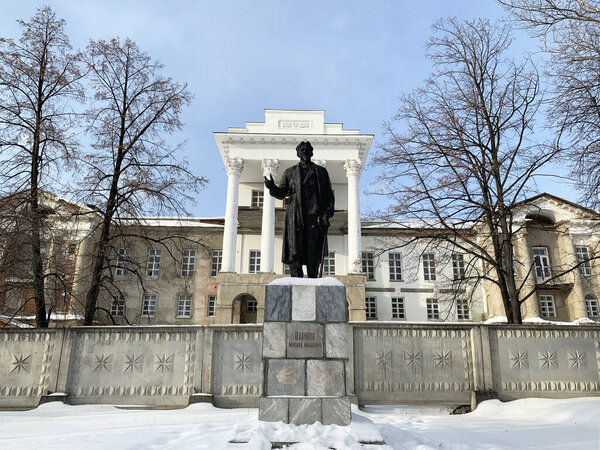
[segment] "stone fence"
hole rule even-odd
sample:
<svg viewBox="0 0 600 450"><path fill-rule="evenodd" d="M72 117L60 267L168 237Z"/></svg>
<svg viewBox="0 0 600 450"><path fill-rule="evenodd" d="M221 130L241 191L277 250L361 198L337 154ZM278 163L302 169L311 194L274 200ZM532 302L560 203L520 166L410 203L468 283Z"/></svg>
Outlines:
<svg viewBox="0 0 600 450"><path fill-rule="evenodd" d="M176 407L199 401L211 401L219 407L257 407L261 391L262 325L98 327L41 330L21 329L0 329L0 408L32 408L52 397L65 397L69 404L100 403ZM600 395L600 326L581 326L441 324L424 324L352 322L349 386L359 404L403 403L431 403L466 404L480 396L493 395L505 400L527 397L565 397Z"/></svg>

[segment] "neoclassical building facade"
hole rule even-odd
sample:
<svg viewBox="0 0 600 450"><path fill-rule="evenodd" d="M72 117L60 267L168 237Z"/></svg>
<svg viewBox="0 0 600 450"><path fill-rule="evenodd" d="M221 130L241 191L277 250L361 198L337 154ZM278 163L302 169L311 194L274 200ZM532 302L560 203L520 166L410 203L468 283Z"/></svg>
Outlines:
<svg viewBox="0 0 600 450"><path fill-rule="evenodd" d="M460 283L477 264L451 246L415 241L419 224L398 226L361 220L360 179L374 136L325 121L325 111L265 110L265 122L254 122L213 134L227 174L227 195L224 218L148 218L131 225L133 238L125 239L114 249L110 288L103 291L96 316L98 324L217 324L262 322L265 285L279 277L288 276L281 259L283 225L285 212L283 202L265 194L263 178L270 175L278 182L285 169L297 163L295 147L300 141L309 140L314 148L313 162L328 168L335 197L335 212L329 233L329 254L325 257L324 273L346 283L350 320L406 321L413 322L502 321L504 313L499 293L493 283ZM600 294L600 265L595 261L598 254L600 216L597 212L549 194L542 194L524 201L515 212L514 224L519 230L515 243L515 275L528 296L521 310L526 321L556 321L585 323L600 320L598 301ZM52 255L68 250L73 261L71 301L59 312L76 324L82 313L94 240L92 215L82 204L54 209L63 228L74 216L79 221L71 241L50 246ZM29 323L21 303L26 296L26 279L22 292L0 299L0 321Z"/></svg>

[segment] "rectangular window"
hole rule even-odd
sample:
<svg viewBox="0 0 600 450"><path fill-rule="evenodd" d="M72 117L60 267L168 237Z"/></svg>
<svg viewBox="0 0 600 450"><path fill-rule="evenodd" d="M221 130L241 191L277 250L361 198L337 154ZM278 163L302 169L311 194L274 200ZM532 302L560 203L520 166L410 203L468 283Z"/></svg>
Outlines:
<svg viewBox="0 0 600 450"><path fill-rule="evenodd" d="M553 295L540 295L540 313L542 318L556 318L556 311L555 306L554 299Z"/></svg>
<svg viewBox="0 0 600 450"><path fill-rule="evenodd" d="M457 299L456 301L456 305L457 319L460 320L470 320L470 311L469 304L468 300L464 299Z"/></svg>
<svg viewBox="0 0 600 450"><path fill-rule="evenodd" d="M178 298L178 303L177 318L187 318L191 317L192 297L191 295L180 295Z"/></svg>
<svg viewBox="0 0 600 450"><path fill-rule="evenodd" d="M390 281L402 281L401 253L393 253L389 252L389 277Z"/></svg>
<svg viewBox="0 0 600 450"><path fill-rule="evenodd" d="M264 199L264 192L259 190L252 190L252 193L251 206L256 207L263 207Z"/></svg>
<svg viewBox="0 0 600 450"><path fill-rule="evenodd" d="M537 284L541 284L545 282L551 278L550 259L549 261L548 250L546 247L535 247L531 250L533 251L536 280Z"/></svg>
<svg viewBox="0 0 600 450"><path fill-rule="evenodd" d="M122 317L124 316L125 308L125 302L123 296L118 296L120 297L113 297L113 299L111 305L111 315L115 317Z"/></svg>
<svg viewBox="0 0 600 450"><path fill-rule="evenodd" d="M422 256L423 267L424 281L436 281L435 257L433 253L424 253Z"/></svg>
<svg viewBox="0 0 600 450"><path fill-rule="evenodd" d="M600 312L599 305L597 298L593 295L590 294L585 296L585 303L588 316L588 317L592 318L596 318L600 316Z"/></svg>
<svg viewBox="0 0 600 450"><path fill-rule="evenodd" d="M214 317L215 315L216 296L209 296L208 299L208 308L207 313L208 317Z"/></svg>
<svg viewBox="0 0 600 450"><path fill-rule="evenodd" d="M222 261L222 257L223 253L221 249L217 250L213 250L212 252L211 269L211 277L216 277L218 272L221 270Z"/></svg>
<svg viewBox="0 0 600 450"><path fill-rule="evenodd" d="M392 319L405 319L405 317L404 298L392 298L391 300L392 312Z"/></svg>
<svg viewBox="0 0 600 450"><path fill-rule="evenodd" d="M581 275L588 276L592 275L591 268L589 257L588 248L585 246L577 246L576 249L577 261L579 265L579 271Z"/></svg>
<svg viewBox="0 0 600 450"><path fill-rule="evenodd" d="M142 317L154 317L155 313L156 305L156 300L157 296L154 294L148 294L144 295L142 305Z"/></svg>
<svg viewBox="0 0 600 450"><path fill-rule="evenodd" d="M376 320L377 318L376 303L376 297L366 297L365 299L366 315L366 319L369 320Z"/></svg>
<svg viewBox="0 0 600 450"><path fill-rule="evenodd" d="M182 266L181 277L193 277L195 270L196 250L190 249L184 249L182 253Z"/></svg>
<svg viewBox="0 0 600 450"><path fill-rule="evenodd" d="M150 249L148 252L147 272L147 276L154 277L158 277L160 269L161 249Z"/></svg>
<svg viewBox="0 0 600 450"><path fill-rule="evenodd" d="M257 312L257 301L253 300L248 300L246 303L246 312L250 313L255 312Z"/></svg>
<svg viewBox="0 0 600 450"><path fill-rule="evenodd" d="M125 276L129 273L130 263L130 248L120 248L118 254L115 273L118 276Z"/></svg>
<svg viewBox="0 0 600 450"><path fill-rule="evenodd" d="M325 256L323 260L323 274L326 275L335 275L335 252L330 252Z"/></svg>
<svg viewBox="0 0 600 450"><path fill-rule="evenodd" d="M440 319L439 308L438 300L434 298L428 298L426 300L427 314L427 318L430 320L438 320Z"/></svg>
<svg viewBox="0 0 600 450"><path fill-rule="evenodd" d="M373 253L369 252L362 252L362 270L366 277L367 281L375 281L374 268L374 258Z"/></svg>
<svg viewBox="0 0 600 450"><path fill-rule="evenodd" d="M260 271L261 255L261 251L259 250L250 250L249 267L249 273L256 273Z"/></svg>
<svg viewBox="0 0 600 450"><path fill-rule="evenodd" d="M459 253L453 253L452 255L453 277L454 281L464 280L465 276L465 268L464 255Z"/></svg>

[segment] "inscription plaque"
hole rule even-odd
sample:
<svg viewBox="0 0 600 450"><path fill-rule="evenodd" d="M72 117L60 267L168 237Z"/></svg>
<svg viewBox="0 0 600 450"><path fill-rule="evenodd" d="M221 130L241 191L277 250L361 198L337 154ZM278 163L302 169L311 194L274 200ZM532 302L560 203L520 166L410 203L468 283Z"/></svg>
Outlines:
<svg viewBox="0 0 600 450"><path fill-rule="evenodd" d="M318 324L296 323L289 323L287 333L287 358L294 358L323 357L323 325Z"/></svg>

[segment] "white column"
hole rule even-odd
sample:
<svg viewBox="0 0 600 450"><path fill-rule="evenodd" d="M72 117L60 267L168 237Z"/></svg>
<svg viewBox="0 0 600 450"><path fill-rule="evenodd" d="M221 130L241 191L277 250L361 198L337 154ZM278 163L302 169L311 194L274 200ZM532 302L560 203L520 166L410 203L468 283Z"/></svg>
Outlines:
<svg viewBox="0 0 600 450"><path fill-rule="evenodd" d="M243 170L243 160L240 158L228 158L225 162L226 169L228 174L228 180L227 197L223 243L223 247L222 272L235 272L235 262L237 231L238 213L238 204L239 178Z"/></svg>
<svg viewBox="0 0 600 450"><path fill-rule="evenodd" d="M362 271L361 262L361 235L360 212L359 185L359 181L362 165L360 161L355 159L350 159L345 161L344 167L348 180L348 251L349 273L359 273Z"/></svg>
<svg viewBox="0 0 600 450"><path fill-rule="evenodd" d="M274 244L275 222L275 198L270 195L268 190L265 186L264 190L263 207L261 238L261 257L260 272L274 272ZM278 159L262 159L262 167L263 175L268 178L270 176L276 178L279 166Z"/></svg>

